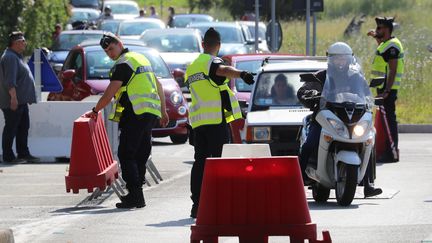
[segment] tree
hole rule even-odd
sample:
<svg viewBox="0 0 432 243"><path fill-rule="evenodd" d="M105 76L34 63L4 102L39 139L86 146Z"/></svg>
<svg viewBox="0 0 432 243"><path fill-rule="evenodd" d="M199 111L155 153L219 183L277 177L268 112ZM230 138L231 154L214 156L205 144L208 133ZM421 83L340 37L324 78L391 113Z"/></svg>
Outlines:
<svg viewBox="0 0 432 243"><path fill-rule="evenodd" d="M0 49L4 49L7 45L7 37L10 32L17 30L24 32L28 46L25 54L27 55L31 53L34 48L43 47L48 47L52 45L51 34L56 23L66 23L68 16L68 9L67 0L0 0L0 35L3 37L0 43Z"/></svg>
<svg viewBox="0 0 432 243"><path fill-rule="evenodd" d="M192 11L196 8L198 8L200 12L203 10L207 11L214 5L216 1L208 0L188 0L189 4L190 12L194 12Z"/></svg>

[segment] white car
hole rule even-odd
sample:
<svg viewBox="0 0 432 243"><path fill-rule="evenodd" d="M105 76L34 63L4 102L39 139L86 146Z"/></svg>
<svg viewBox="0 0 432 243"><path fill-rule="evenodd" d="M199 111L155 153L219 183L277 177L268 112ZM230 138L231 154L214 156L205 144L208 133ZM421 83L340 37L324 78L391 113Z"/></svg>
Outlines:
<svg viewBox="0 0 432 243"><path fill-rule="evenodd" d="M108 5L111 9L114 19L119 19L124 20L129 19L133 19L139 16L139 6L135 1L125 0L105 0L103 6L102 10L103 9Z"/></svg>
<svg viewBox="0 0 432 243"><path fill-rule="evenodd" d="M159 19L153 18L136 18L138 19L125 20L120 23L118 28L117 35L121 37L119 38L125 39L123 38L130 39L139 39L141 34L145 31L151 29L165 29L166 27L165 23Z"/></svg>
<svg viewBox="0 0 432 243"><path fill-rule="evenodd" d="M298 155L299 146L298 135L301 129L303 118L312 112L308 109L304 108L297 98L297 91L302 85L299 74L327 69L326 57L288 57L283 61L279 60L273 64L271 60L266 64L264 64L256 79L252 92L244 127L240 131L242 141L246 143L269 143L272 156L285 155Z"/></svg>

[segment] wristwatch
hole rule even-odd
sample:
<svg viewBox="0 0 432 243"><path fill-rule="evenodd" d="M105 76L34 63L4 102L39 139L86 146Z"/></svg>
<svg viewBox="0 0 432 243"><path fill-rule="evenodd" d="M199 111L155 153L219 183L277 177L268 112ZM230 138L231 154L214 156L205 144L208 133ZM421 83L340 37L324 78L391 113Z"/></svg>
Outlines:
<svg viewBox="0 0 432 243"><path fill-rule="evenodd" d="M95 107L93 107L92 110L93 113L98 114L98 113L95 109Z"/></svg>

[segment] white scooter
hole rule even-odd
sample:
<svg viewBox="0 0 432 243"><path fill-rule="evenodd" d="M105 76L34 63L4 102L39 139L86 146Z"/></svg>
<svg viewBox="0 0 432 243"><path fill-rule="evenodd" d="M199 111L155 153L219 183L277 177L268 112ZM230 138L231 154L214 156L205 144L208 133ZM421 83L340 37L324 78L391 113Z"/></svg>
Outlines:
<svg viewBox="0 0 432 243"><path fill-rule="evenodd" d="M326 81L320 99L320 110L317 114L315 119L322 128L319 143L316 167L308 165L306 169L306 173L311 179L315 181L311 186L314 200L318 202L327 202L331 189L335 189L337 202L341 206L349 206L354 198L357 185L361 182L366 172L368 163L375 163L375 151L374 147L375 141L375 131L372 120L373 99L367 83L360 71L351 70L349 77L344 80L337 80L337 77L332 77L332 73L328 71ZM307 137L310 117L306 117L303 121L303 127L301 137L301 145L305 142Z"/></svg>

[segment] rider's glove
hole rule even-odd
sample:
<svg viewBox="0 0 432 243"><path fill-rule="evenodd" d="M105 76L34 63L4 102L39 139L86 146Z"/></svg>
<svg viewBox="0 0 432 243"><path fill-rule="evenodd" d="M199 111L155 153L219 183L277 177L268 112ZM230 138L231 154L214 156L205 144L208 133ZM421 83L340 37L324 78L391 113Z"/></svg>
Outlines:
<svg viewBox="0 0 432 243"><path fill-rule="evenodd" d="M247 84L251 85L255 82L254 79L254 78L251 72L242 71L240 75L240 76Z"/></svg>
<svg viewBox="0 0 432 243"><path fill-rule="evenodd" d="M314 90L308 90L304 92L304 95L310 97L316 96L320 93L318 91L313 89Z"/></svg>

